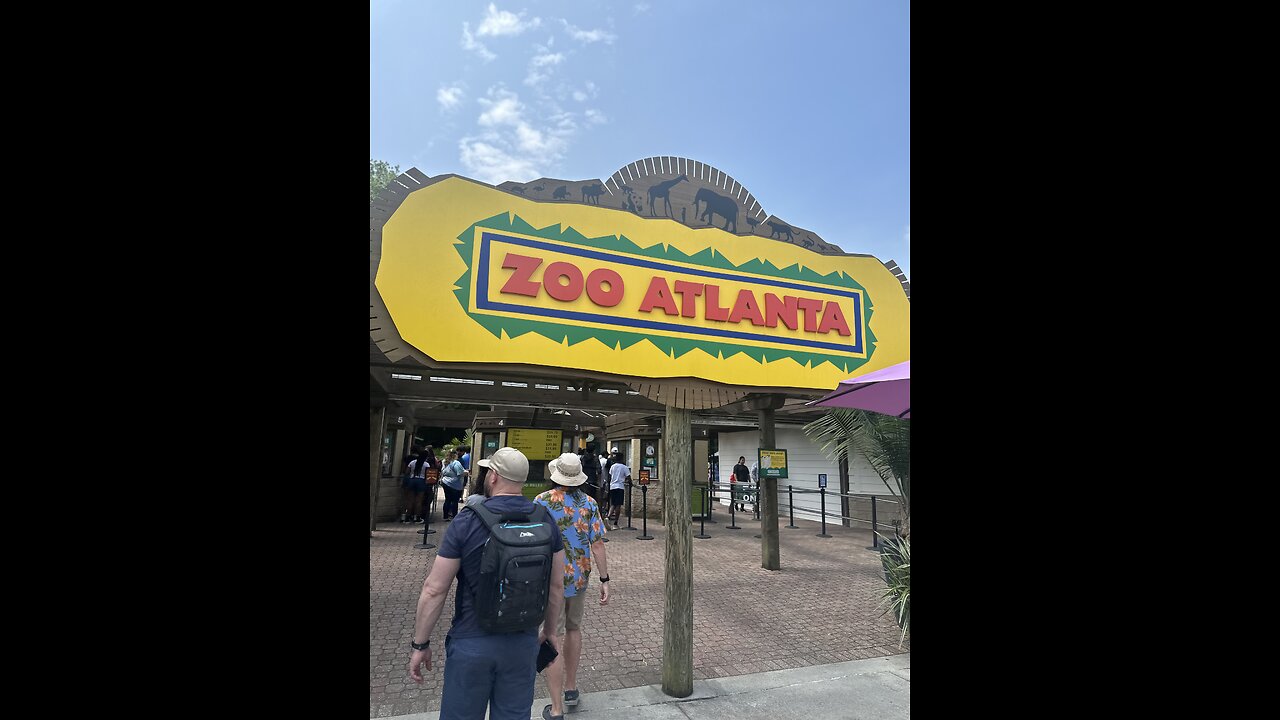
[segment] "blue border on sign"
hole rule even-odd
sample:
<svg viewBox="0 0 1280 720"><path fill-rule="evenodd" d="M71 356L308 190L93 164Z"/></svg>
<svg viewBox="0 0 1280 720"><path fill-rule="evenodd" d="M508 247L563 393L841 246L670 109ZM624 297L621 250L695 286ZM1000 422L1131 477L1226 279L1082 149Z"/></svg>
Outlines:
<svg viewBox="0 0 1280 720"><path fill-rule="evenodd" d="M862 338L863 314L860 293L775 280L748 278L713 271L688 268L594 250L558 245L485 231L481 233L480 254L480 267L477 273L477 308L574 321L587 321L645 329L765 342L862 354ZM849 345L790 338L781 338L762 334L702 327L694 327L639 319L494 302L488 299L488 271L490 259L490 244L492 240L614 263L712 278L751 282L757 284L847 297L853 300L855 322L853 329L854 344Z"/></svg>

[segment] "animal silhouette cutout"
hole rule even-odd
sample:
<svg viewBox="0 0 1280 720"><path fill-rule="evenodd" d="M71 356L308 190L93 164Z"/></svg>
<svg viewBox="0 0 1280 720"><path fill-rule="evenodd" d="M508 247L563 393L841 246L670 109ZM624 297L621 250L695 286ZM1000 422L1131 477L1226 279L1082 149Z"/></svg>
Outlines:
<svg viewBox="0 0 1280 720"><path fill-rule="evenodd" d="M598 206L600 195L604 192L604 188L602 184L596 183L596 184L585 186L581 188L583 200L588 204L594 204Z"/></svg>
<svg viewBox="0 0 1280 720"><path fill-rule="evenodd" d="M759 219L754 217L748 216L746 219L747 224L751 227L753 232L755 228L759 225L760 221Z"/></svg>
<svg viewBox="0 0 1280 720"><path fill-rule="evenodd" d="M676 178L653 185L648 190L651 217L655 214L656 206L656 199L660 199L664 201L665 205L665 215L671 218L671 210L669 194L671 188L680 182L689 180L686 176L682 174Z"/></svg>
<svg viewBox="0 0 1280 720"><path fill-rule="evenodd" d="M525 194L525 188L521 186L513 186L508 190L519 193L523 195Z"/></svg>
<svg viewBox="0 0 1280 720"><path fill-rule="evenodd" d="M562 185L556 189L553 193L553 199L567 199L569 194L568 186Z"/></svg>
<svg viewBox="0 0 1280 720"><path fill-rule="evenodd" d="M639 215L640 211L635 202L634 190L626 185L619 185L619 190L625 193L625 199L622 205L622 209L629 210Z"/></svg>
<svg viewBox="0 0 1280 720"><path fill-rule="evenodd" d="M773 230L770 236L772 238L776 236L779 239L783 239L782 235L785 235L788 242L794 242L794 240L791 227L784 223L778 223L771 221L767 221L767 223Z"/></svg>
<svg viewBox="0 0 1280 720"><path fill-rule="evenodd" d="M698 217L708 224L712 224L711 213L718 214L725 218L725 224L722 229L728 230L730 224L734 225L732 232L737 232L736 221L738 206L732 198L719 195L706 188L700 188L695 195L695 213L697 213L699 203L703 201L707 203L706 208Z"/></svg>
<svg viewBox="0 0 1280 720"><path fill-rule="evenodd" d="M531 189L537 192L540 192L544 190L544 186L540 185L538 185Z"/></svg>
<svg viewBox="0 0 1280 720"><path fill-rule="evenodd" d="M809 237L803 237L801 241L802 245L807 249L811 249L814 245L814 241Z"/></svg>

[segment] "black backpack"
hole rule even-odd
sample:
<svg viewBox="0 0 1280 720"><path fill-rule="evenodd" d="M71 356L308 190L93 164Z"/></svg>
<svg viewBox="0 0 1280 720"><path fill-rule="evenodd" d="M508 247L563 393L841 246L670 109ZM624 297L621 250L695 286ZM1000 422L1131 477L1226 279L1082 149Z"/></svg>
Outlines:
<svg viewBox="0 0 1280 720"><path fill-rule="evenodd" d="M536 503L532 514L510 511L499 515L485 507L483 503L467 506L490 528L490 536L483 547L479 575L474 586L478 625L488 633L508 633L535 628L543 619L547 607L551 574L553 570L563 572L563 568L553 568L552 541L559 529L545 507Z"/></svg>

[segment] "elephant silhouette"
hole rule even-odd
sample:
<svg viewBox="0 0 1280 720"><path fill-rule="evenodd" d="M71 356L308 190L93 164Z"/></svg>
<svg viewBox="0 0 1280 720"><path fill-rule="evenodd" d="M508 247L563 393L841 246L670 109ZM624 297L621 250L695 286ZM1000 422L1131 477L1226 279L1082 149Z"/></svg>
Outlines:
<svg viewBox="0 0 1280 720"><path fill-rule="evenodd" d="M706 188L700 188L695 195L695 213L698 212L699 203L703 201L707 203L706 207L698 217L708 224L712 224L712 213L718 214L725 218L725 224L722 229L728 230L730 224L734 225L732 232L737 232L736 221L738 206L732 198L719 195Z"/></svg>
<svg viewBox="0 0 1280 720"><path fill-rule="evenodd" d="M556 189L553 193L553 199L567 199L569 194L568 186L562 185Z"/></svg>
<svg viewBox="0 0 1280 720"><path fill-rule="evenodd" d="M794 242L794 239L792 235L792 228L784 223L778 223L771 221L767 221L767 223L773 230L770 236L771 238L777 236L778 239L783 239L782 235L785 235L788 242Z"/></svg>
<svg viewBox="0 0 1280 720"><path fill-rule="evenodd" d="M598 183L582 187L581 191L583 199L587 204L594 204L598 206L600 195L604 192L604 188L602 184Z"/></svg>

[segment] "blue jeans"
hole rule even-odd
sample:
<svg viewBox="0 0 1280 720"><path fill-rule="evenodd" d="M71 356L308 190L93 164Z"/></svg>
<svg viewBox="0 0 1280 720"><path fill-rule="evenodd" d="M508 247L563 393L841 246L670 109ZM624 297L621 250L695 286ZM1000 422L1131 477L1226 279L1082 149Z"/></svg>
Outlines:
<svg viewBox="0 0 1280 720"><path fill-rule="evenodd" d="M443 698L439 716L440 720L483 720L488 705L490 720L528 720L534 696L538 645L536 632L492 635L464 638L446 638Z"/></svg>

